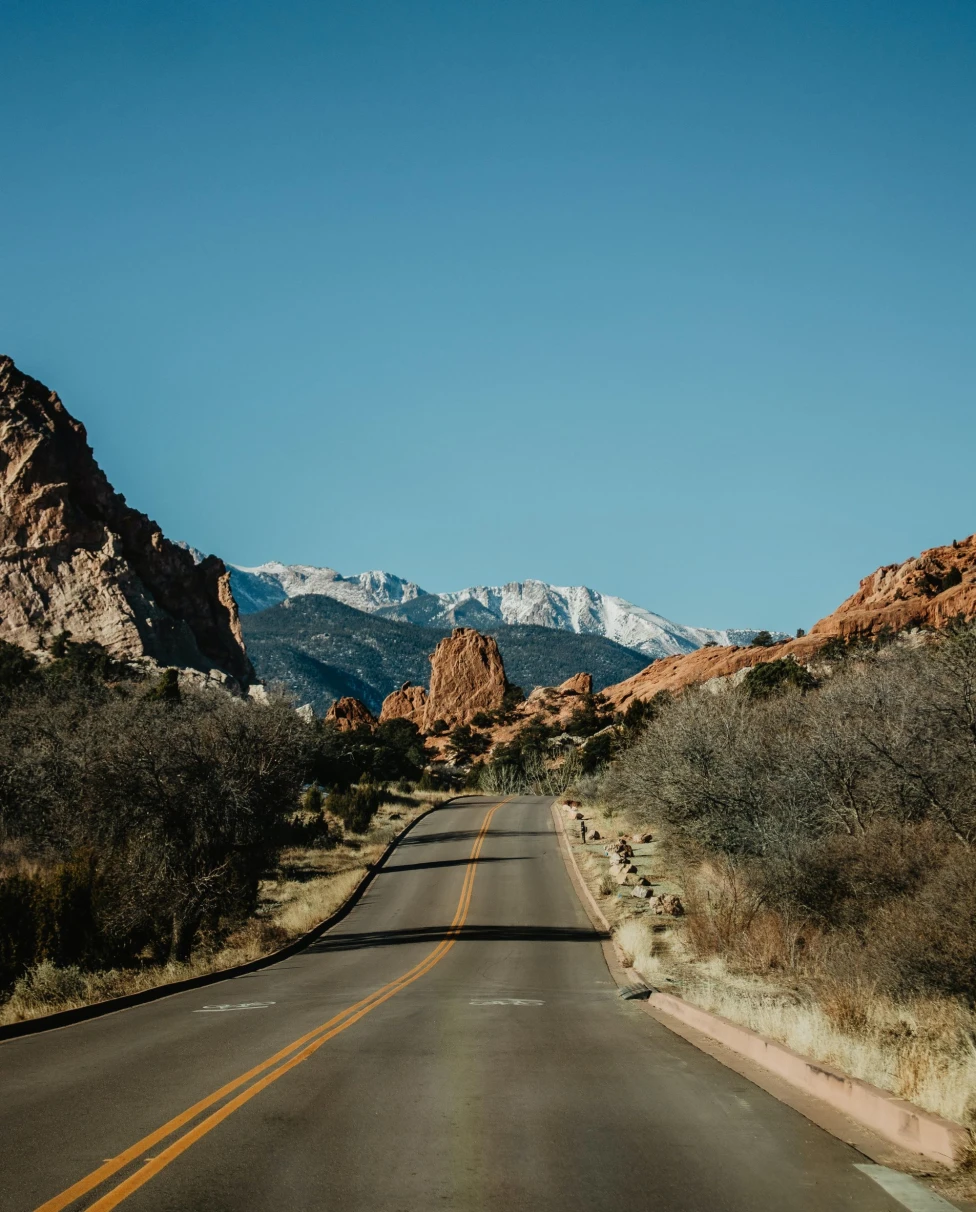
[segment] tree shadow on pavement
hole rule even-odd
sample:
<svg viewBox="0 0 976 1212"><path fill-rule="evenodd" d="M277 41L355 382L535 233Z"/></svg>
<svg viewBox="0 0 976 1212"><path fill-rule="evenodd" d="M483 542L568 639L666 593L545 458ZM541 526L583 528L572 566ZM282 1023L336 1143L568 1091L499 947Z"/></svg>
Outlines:
<svg viewBox="0 0 976 1212"><path fill-rule="evenodd" d="M448 831L419 835L409 834L397 844L401 847L449 842L468 841L482 836L478 829ZM490 829L483 835L487 838L523 838L541 836L553 836L553 830L534 831L530 830L498 830Z"/></svg>
<svg viewBox="0 0 976 1212"><path fill-rule="evenodd" d="M438 926L367 932L355 934L334 934L322 937L307 949L314 952L335 952L416 943L434 943L450 938L467 941L593 942L608 938L607 933L590 928L526 926L493 926L472 924L454 930L449 926Z"/></svg>
<svg viewBox="0 0 976 1212"><path fill-rule="evenodd" d="M392 865L386 865L379 869L379 874L389 874L407 871L465 866L471 863L483 864L490 863L524 861L531 856L522 856L500 857L485 856L474 858L463 858L447 860L436 860L406 864Z"/></svg>

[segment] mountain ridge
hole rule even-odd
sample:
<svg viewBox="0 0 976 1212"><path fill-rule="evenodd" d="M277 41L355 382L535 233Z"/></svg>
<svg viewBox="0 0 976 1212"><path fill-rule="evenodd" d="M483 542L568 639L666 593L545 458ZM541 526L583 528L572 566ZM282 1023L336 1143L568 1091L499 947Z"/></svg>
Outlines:
<svg viewBox="0 0 976 1212"><path fill-rule="evenodd" d="M321 714L340 697L357 697L377 715L386 696L407 682L426 687L431 677L430 655L440 640L450 635L452 628L427 627L360 611L323 594L302 594L260 612L241 616L248 652L260 677L270 683L285 683L301 702L308 702ZM530 625L496 624L489 633L499 645L508 678L528 693L537 686L557 684L583 669L593 674L596 689L630 678L647 664L641 654L600 636L581 635Z"/></svg>
<svg viewBox="0 0 976 1212"><path fill-rule="evenodd" d="M377 569L347 577L328 567L284 564L274 561L251 567L229 565L233 591L242 615L252 614L297 597L321 595L367 613L427 627L449 629L455 626L492 627L499 624L536 626L583 635L601 636L652 659L691 652L710 644L723 646L748 643L759 629L715 629L682 625L619 597L607 595L584 586L557 586L538 580L513 581L501 586L473 586L454 592L430 593L414 582Z"/></svg>

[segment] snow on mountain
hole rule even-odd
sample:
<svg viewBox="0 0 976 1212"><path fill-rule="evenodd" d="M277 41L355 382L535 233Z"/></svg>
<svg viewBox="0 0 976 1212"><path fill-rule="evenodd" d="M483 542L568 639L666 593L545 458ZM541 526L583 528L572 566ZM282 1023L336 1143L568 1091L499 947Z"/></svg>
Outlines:
<svg viewBox="0 0 976 1212"><path fill-rule="evenodd" d="M354 608L371 613L381 607L409 601L424 593L417 585L382 571L369 571L350 577L344 577L334 569L300 565L287 566L278 562L270 562L259 566L248 568L230 565L232 588L241 613L255 613L289 598L310 594L325 595Z"/></svg>
<svg viewBox="0 0 976 1212"><path fill-rule="evenodd" d="M356 609L429 626L465 624L489 625L492 619L504 624L527 624L602 636L646 655L649 659L688 652L709 644L748 644L757 631L701 628L681 625L618 597L603 594L583 586L560 587L532 579L499 586L477 586L450 593L428 594L415 583L379 570L345 578L333 569L271 562L252 568L230 566L232 586L241 614L254 613L293 597L310 594L326 595Z"/></svg>
<svg viewBox="0 0 976 1212"><path fill-rule="evenodd" d="M708 643L729 644L737 642L729 631L685 626L672 621L618 597L603 594L583 586L561 587L534 580L529 580L496 587L481 586L439 596L444 604L444 620L469 601L477 602L501 621L510 624L532 624L603 636L652 658L692 651ZM735 633L751 639L756 631Z"/></svg>

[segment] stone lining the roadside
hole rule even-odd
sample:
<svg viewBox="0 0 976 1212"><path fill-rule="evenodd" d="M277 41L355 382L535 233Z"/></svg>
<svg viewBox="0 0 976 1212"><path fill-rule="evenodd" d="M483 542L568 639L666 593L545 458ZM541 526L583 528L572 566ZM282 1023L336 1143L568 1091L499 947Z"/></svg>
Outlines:
<svg viewBox="0 0 976 1212"><path fill-rule="evenodd" d="M673 994L653 990L641 1007L674 1019L768 1070L801 1092L811 1095L900 1147L951 1168L959 1165L973 1153L973 1135L969 1130L832 1067L801 1056L784 1045L691 1004ZM573 882L589 915L610 932L610 924L590 890L577 863L562 818L554 801L551 813L575 878ZM620 950L614 943L618 972L610 965L611 974L622 988L635 983L623 966Z"/></svg>

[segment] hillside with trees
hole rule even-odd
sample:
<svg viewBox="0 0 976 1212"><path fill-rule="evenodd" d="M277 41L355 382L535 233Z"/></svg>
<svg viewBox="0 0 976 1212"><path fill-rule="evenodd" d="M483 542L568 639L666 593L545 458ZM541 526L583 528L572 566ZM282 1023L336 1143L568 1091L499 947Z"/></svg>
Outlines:
<svg viewBox="0 0 976 1212"><path fill-rule="evenodd" d="M324 713L335 699L347 696L358 698L377 714L385 697L406 681L426 686L430 676L429 654L450 631L389 619L355 609L321 594L293 598L260 612L241 617L249 656L262 679L287 686L301 702L309 702L318 713ZM642 654L599 636L577 634L540 626L502 625L484 631L497 639L510 681L528 691L537 686L555 685L583 669L592 674L596 689L631 676L647 664Z"/></svg>

